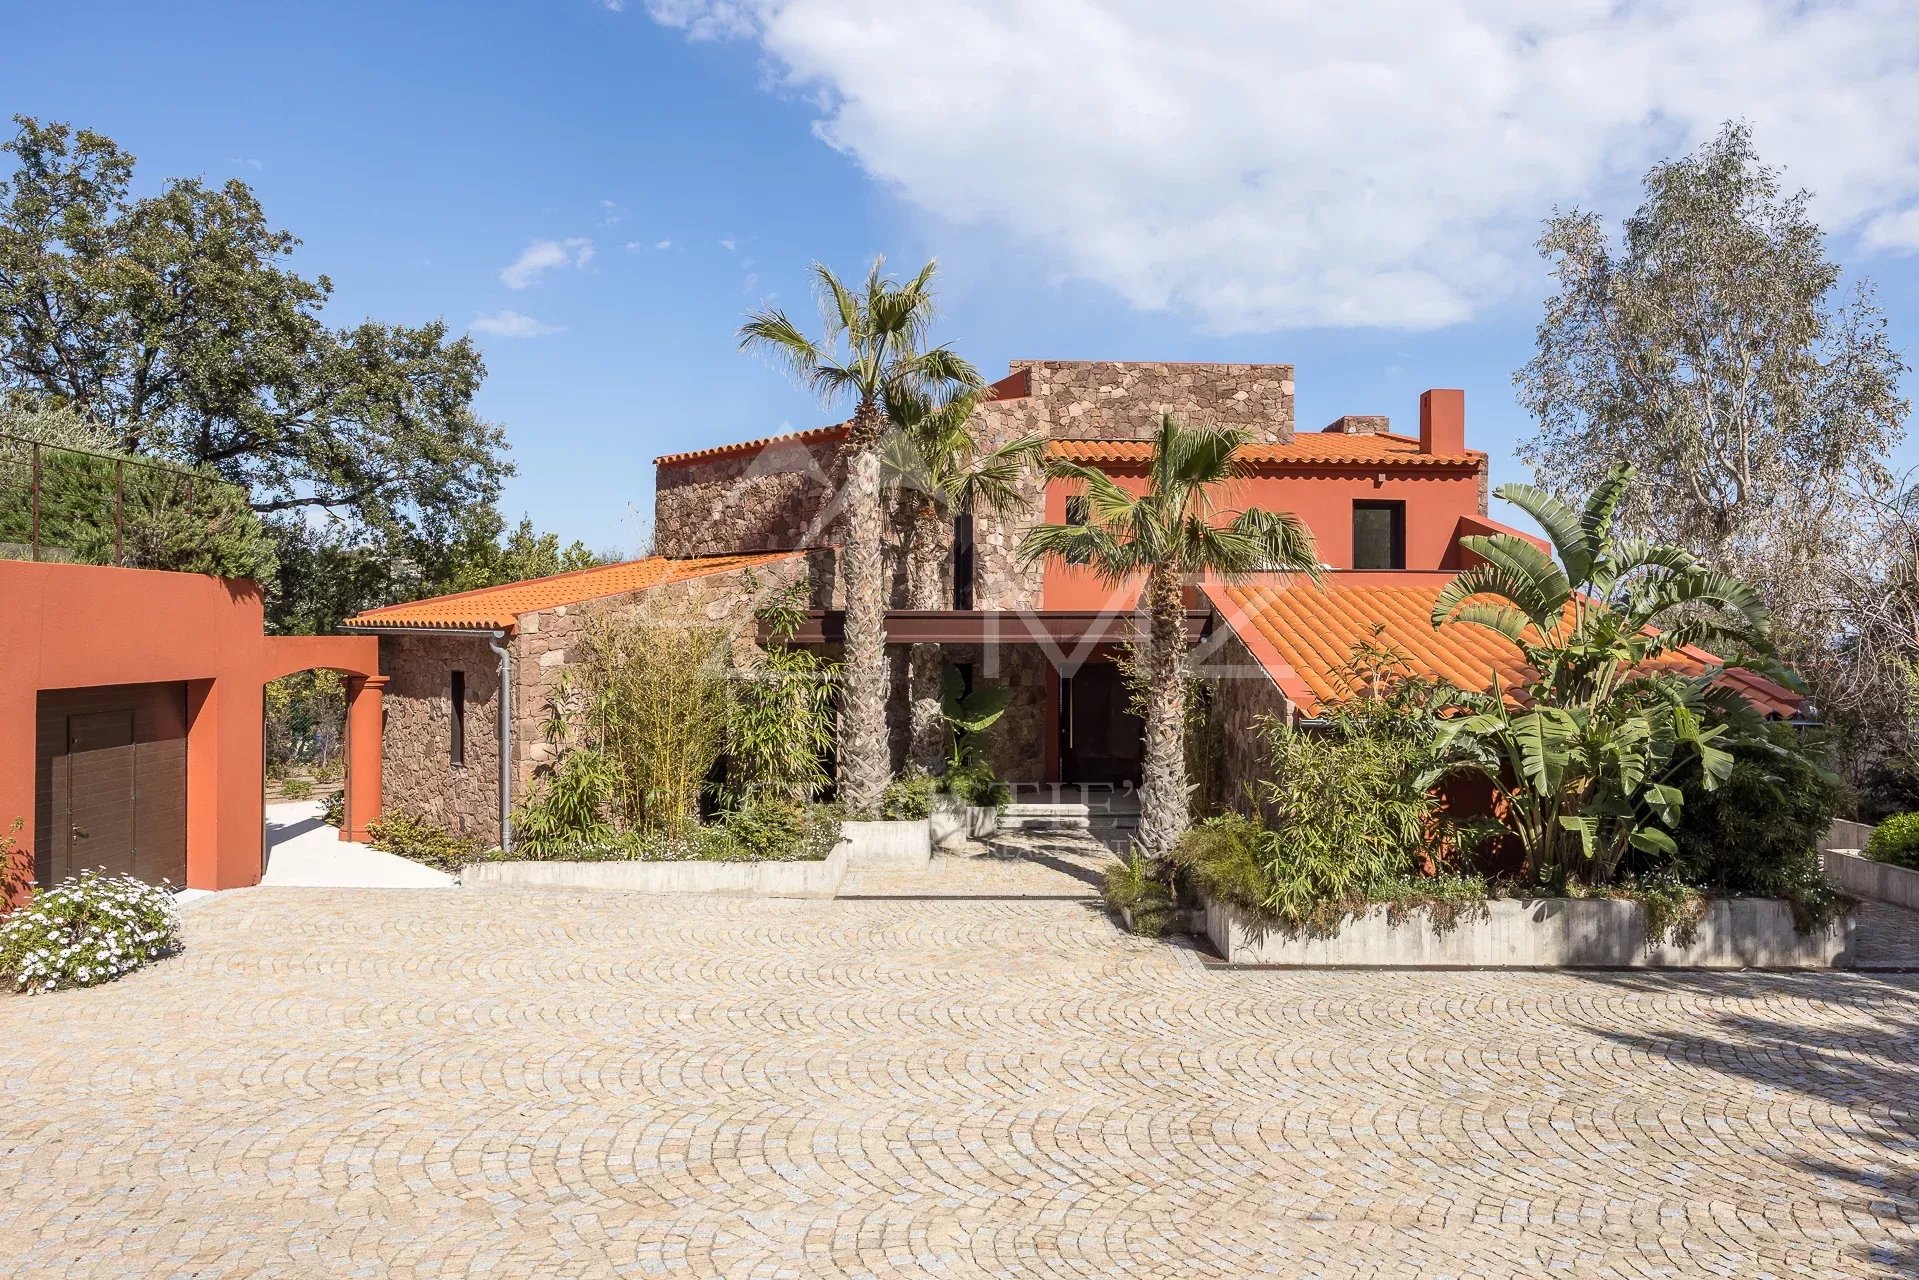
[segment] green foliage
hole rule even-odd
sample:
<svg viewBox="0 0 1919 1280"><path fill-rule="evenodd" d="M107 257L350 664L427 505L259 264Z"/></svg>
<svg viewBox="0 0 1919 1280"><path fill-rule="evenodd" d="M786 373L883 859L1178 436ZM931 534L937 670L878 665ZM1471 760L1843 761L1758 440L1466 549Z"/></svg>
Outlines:
<svg viewBox="0 0 1919 1280"><path fill-rule="evenodd" d="M1175 915L1176 905L1173 893L1163 876L1161 866L1137 850L1132 850L1128 856L1110 865L1105 876L1103 896L1108 907L1116 912L1125 911L1130 918L1131 931L1140 936L1161 937Z"/></svg>
<svg viewBox="0 0 1919 1280"><path fill-rule="evenodd" d="M842 812L834 805L796 804L774 796L754 794L710 824L687 824L673 831L620 830L604 825L584 829L564 838L516 841L512 861L712 861L717 862L818 861L828 856L841 839Z"/></svg>
<svg viewBox="0 0 1919 1280"><path fill-rule="evenodd" d="M1003 807L1012 800L1012 789L999 779L990 761L981 756L973 756L950 766L938 781L939 788L961 803L976 807Z"/></svg>
<svg viewBox="0 0 1919 1280"><path fill-rule="evenodd" d="M1875 827L1870 835L1865 855L1874 860L1919 871L1919 813L1904 813L1889 817Z"/></svg>
<svg viewBox="0 0 1919 1280"><path fill-rule="evenodd" d="M516 852L532 858L550 855L556 850L607 843L615 833L607 818L612 804L615 776L603 753L590 748L565 749L539 780L534 794L517 806L511 818Z"/></svg>
<svg viewBox="0 0 1919 1280"><path fill-rule="evenodd" d="M102 984L180 949L180 926L173 895L167 888L150 886L129 876L107 876L89 869L55 887L37 892L27 902L0 921L0 981L12 983L16 989L35 993Z"/></svg>
<svg viewBox="0 0 1919 1280"><path fill-rule="evenodd" d="M345 824L345 793L341 790L336 790L327 794L322 801L321 820L328 825L337 828L342 828Z"/></svg>
<svg viewBox="0 0 1919 1280"><path fill-rule="evenodd" d="M1002 717L1011 700L1012 688L1002 685L981 685L968 692L961 672L954 665L946 664L941 671L941 715L951 733L950 765L956 766L983 747L982 740Z"/></svg>
<svg viewBox="0 0 1919 1280"><path fill-rule="evenodd" d="M300 765L326 780L338 779L342 772L345 729L345 679L339 672L321 669L299 672L268 682L265 688L265 745L269 776L286 777L290 765Z"/></svg>
<svg viewBox="0 0 1919 1280"><path fill-rule="evenodd" d="M485 371L477 348L438 320L414 327L369 321L334 331L320 318L332 289L327 277L303 278L285 265L297 239L270 226L252 190L236 179L214 187L193 178L146 184L155 194L132 196L134 159L103 135L19 116L16 136L5 145L19 165L0 187L0 395L37 404L70 406L107 428L123 450L208 468L249 489L256 513L322 507L378 535L429 536L470 506L491 504L504 474L502 433L471 408Z"/></svg>
<svg viewBox="0 0 1919 1280"><path fill-rule="evenodd" d="M368 826L369 846L448 872L456 872L467 863L480 860L485 852L479 840L456 835L414 811L403 809L389 809Z"/></svg>
<svg viewBox="0 0 1919 1280"><path fill-rule="evenodd" d="M70 413L31 411L0 407L0 554L30 559L37 544L39 559L214 574L272 585L278 569L275 545L264 523L249 507L245 490L226 483L209 470L157 465L125 453L81 452L59 442L84 436ZM35 493L36 457L38 468L37 525Z"/></svg>
<svg viewBox="0 0 1919 1280"><path fill-rule="evenodd" d="M1260 918L1271 918L1273 913L1269 903L1273 891L1262 862L1261 851L1270 834L1262 821L1244 814L1229 811L1196 824L1176 845L1171 860L1207 899L1235 907Z"/></svg>
<svg viewBox="0 0 1919 1280"><path fill-rule="evenodd" d="M912 821L925 819L931 814L939 781L935 777L911 765L890 783L882 794L879 810L879 819L887 821Z"/></svg>
<svg viewBox="0 0 1919 1280"><path fill-rule="evenodd" d="M281 796L288 801L305 801L311 799L316 789L312 779L302 776L291 776L280 784Z"/></svg>
<svg viewBox="0 0 1919 1280"><path fill-rule="evenodd" d="M701 790L726 746L732 690L728 637L720 628L687 625L644 613L606 609L587 614L581 651L580 744L600 752L611 775L609 819L621 830L672 832L697 818Z"/></svg>
<svg viewBox="0 0 1919 1280"><path fill-rule="evenodd" d="M789 643L804 615L794 591L779 593L756 613L773 631L772 642L758 654L735 693L727 726L729 763L728 794L735 800L758 790L802 805L820 793L831 781L822 762L833 746L834 690L839 668L815 653Z"/></svg>
<svg viewBox="0 0 1919 1280"><path fill-rule="evenodd" d="M593 568L603 560L578 540L562 547L557 533L538 533L527 516L508 533L496 509L481 506L464 515L458 534L445 551L439 578L424 585L420 595L427 596L478 589Z"/></svg>
<svg viewBox="0 0 1919 1280"><path fill-rule="evenodd" d="M1632 471L1616 468L1578 511L1531 485L1504 485L1496 492L1532 515L1550 537L1557 559L1517 535L1472 536L1460 542L1482 562L1461 573L1437 596L1433 625L1478 626L1515 643L1534 675L1511 699L1497 684L1475 714L1447 721L1439 731L1448 769L1474 770L1489 779L1502 798L1506 822L1524 850L1528 879L1561 889L1577 878L1599 885L1611 882L1629 853L1672 857L1688 778L1713 791L1731 773L1733 736L1757 726L1757 715L1736 696L1714 686L1717 672L1685 677L1654 665L1688 645L1705 645L1733 655L1729 663L1792 678L1760 656L1768 640L1768 615L1758 595L1739 581L1705 568L1685 550L1614 536L1616 514L1630 487Z"/></svg>

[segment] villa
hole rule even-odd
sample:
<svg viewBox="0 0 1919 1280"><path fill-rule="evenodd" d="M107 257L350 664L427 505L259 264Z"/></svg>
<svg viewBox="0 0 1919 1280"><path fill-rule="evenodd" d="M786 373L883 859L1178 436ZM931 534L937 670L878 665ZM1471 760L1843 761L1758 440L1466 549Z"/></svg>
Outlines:
<svg viewBox="0 0 1919 1280"><path fill-rule="evenodd" d="M1296 430L1292 365L1016 361L975 421L985 443L1041 434L1051 455L1097 466L1124 483L1144 476L1149 434L1162 416L1247 430L1249 473L1222 496L1222 507L1292 511L1312 530L1326 568L1321 584L1280 576L1190 587L1187 618L1198 669L1213 679L1214 716L1223 729L1224 785L1234 789L1258 770L1251 725L1260 715L1307 719L1348 692L1342 674L1356 642L1388 643L1412 670L1481 689L1516 676L1519 654L1488 633L1436 632L1429 620L1436 593L1471 559L1460 538L1505 529L1487 517L1488 457L1466 446L1463 392L1434 389L1420 396L1416 432L1394 433L1386 416L1346 415L1317 431ZM800 582L814 609L798 641L830 647L839 641L838 527L844 424L656 458L655 555L642 560L371 610L348 621L350 631L378 636L385 686L384 803L413 810L466 835L497 840L503 811L524 794L550 751L539 730L580 637L583 610L643 605L649 616L718 625L749 636L761 601ZM904 647L936 642L966 680L1007 685L1014 695L992 743L999 776L1023 785L1124 789L1140 780L1141 724L1129 711L1114 657L1130 630L1135 592L1109 589L1076 565L1020 562L1016 548L1032 523L1082 520L1073 484L1032 475L1025 508L1002 517L960 514L946 533L948 609L889 609L886 640L896 653L895 761L905 752ZM1739 674L1741 692L1770 714L1790 715L1799 703L1791 691ZM906 603L897 572L892 605Z"/></svg>

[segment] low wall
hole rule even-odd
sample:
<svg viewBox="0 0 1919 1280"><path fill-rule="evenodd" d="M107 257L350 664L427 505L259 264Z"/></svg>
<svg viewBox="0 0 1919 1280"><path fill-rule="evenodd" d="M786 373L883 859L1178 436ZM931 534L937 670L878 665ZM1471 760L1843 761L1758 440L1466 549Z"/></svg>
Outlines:
<svg viewBox="0 0 1919 1280"><path fill-rule="evenodd" d="M1490 900L1482 914L1468 908L1448 929L1436 931L1425 908L1413 910L1395 924L1382 906L1348 919L1332 936L1291 934L1258 922L1235 908L1209 902L1206 909L1206 933L1229 963L1299 967L1775 968L1796 969L1851 967L1856 922L1848 915L1817 934L1798 934L1788 904L1771 899L1716 899L1709 903L1693 944L1683 948L1669 941L1648 947L1643 907L1634 902L1611 899Z"/></svg>
<svg viewBox="0 0 1919 1280"><path fill-rule="evenodd" d="M837 891L848 864L848 847L843 842L824 860L779 862L645 861L542 862L538 861L473 863L462 869L460 879L462 886L499 885L604 889L655 894L710 894L747 897L832 898Z"/></svg>
<svg viewBox="0 0 1919 1280"><path fill-rule="evenodd" d="M930 862L932 842L930 820L923 819L915 821L848 821L843 824L844 841L840 847L846 852L848 868L854 870L905 870L926 868Z"/></svg>
<svg viewBox="0 0 1919 1280"><path fill-rule="evenodd" d="M1919 910L1919 872L1838 850L1828 850L1822 859L1825 873L1843 888L1855 895Z"/></svg>
<svg viewBox="0 0 1919 1280"><path fill-rule="evenodd" d="M949 808L936 808L929 817L931 842L936 846L945 846L988 837L996 832L999 821L999 809L992 806L957 806Z"/></svg>

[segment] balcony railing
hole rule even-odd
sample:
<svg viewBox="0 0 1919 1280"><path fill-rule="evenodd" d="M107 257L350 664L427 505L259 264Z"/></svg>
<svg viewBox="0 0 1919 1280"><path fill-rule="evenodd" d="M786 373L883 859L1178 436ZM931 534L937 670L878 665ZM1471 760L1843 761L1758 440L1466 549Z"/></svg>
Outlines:
<svg viewBox="0 0 1919 1280"><path fill-rule="evenodd" d="M0 433L0 558L161 568L192 531L227 519L245 507L245 489L220 479L184 468L35 441Z"/></svg>

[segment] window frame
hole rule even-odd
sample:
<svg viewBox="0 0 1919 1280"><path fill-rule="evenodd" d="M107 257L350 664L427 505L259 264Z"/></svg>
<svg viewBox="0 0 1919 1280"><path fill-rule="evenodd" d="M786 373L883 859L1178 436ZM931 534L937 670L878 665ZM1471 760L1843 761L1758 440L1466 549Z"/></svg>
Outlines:
<svg viewBox="0 0 1919 1280"><path fill-rule="evenodd" d="M1353 502L1351 558L1353 570L1357 572L1393 572L1406 570L1406 504L1405 500L1357 499ZM1387 551L1389 563L1383 566L1371 565L1362 567L1359 561L1361 544L1359 524L1361 512L1385 511L1389 516L1388 545Z"/></svg>
<svg viewBox="0 0 1919 1280"><path fill-rule="evenodd" d="M466 682L464 669L452 669L449 673L448 687L450 716L449 733L449 768L464 768L466 763Z"/></svg>

